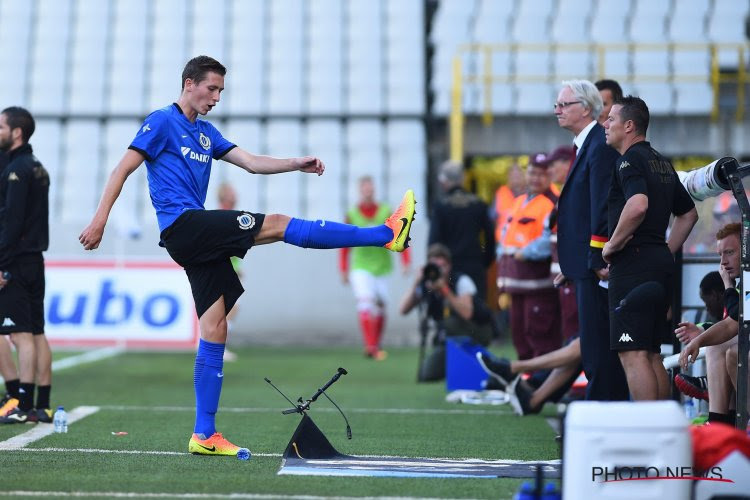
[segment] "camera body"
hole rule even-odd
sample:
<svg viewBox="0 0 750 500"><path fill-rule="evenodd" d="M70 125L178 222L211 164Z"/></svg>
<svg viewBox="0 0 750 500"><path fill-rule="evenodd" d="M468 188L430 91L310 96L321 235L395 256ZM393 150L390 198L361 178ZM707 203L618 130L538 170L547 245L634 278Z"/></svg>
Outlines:
<svg viewBox="0 0 750 500"><path fill-rule="evenodd" d="M421 279L421 283L424 285L431 284L441 278L442 272L440 268L436 263L428 262L424 267Z"/></svg>

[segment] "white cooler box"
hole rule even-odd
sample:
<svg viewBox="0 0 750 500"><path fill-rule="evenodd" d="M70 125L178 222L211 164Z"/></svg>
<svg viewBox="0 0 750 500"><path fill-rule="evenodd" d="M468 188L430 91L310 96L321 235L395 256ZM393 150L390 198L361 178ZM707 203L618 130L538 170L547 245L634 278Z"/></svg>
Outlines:
<svg viewBox="0 0 750 500"><path fill-rule="evenodd" d="M667 466L673 471L692 466L692 449L687 420L680 406L675 401L641 402L604 402L582 401L569 404L565 421L563 460L563 500L597 499L682 500L691 498L691 480L619 480L640 477L668 476Z"/></svg>

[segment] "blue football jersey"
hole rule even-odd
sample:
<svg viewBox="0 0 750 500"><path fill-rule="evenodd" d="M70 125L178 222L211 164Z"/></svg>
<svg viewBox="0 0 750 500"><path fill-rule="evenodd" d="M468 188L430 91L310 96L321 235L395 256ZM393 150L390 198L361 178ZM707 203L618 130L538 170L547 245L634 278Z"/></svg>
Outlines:
<svg viewBox="0 0 750 500"><path fill-rule="evenodd" d="M211 123L199 119L194 122L190 122L176 103L153 112L146 118L129 147L143 155L146 160L148 182L151 200L156 212L159 226L161 231L170 226L186 209L204 209L212 163L212 159L219 159L236 146L225 139Z"/></svg>

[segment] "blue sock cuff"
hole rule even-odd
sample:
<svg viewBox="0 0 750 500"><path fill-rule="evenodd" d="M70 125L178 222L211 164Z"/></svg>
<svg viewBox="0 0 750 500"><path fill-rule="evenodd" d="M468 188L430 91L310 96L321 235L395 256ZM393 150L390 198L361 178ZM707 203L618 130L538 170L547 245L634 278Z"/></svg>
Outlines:
<svg viewBox="0 0 750 500"><path fill-rule="evenodd" d="M200 339L197 354L197 358L203 358L205 365L220 368L223 366L223 357L225 349L225 344L215 343Z"/></svg>
<svg viewBox="0 0 750 500"><path fill-rule="evenodd" d="M284 236L284 242L290 244L308 249L309 238L312 222L312 221L295 218L292 218L287 226Z"/></svg>

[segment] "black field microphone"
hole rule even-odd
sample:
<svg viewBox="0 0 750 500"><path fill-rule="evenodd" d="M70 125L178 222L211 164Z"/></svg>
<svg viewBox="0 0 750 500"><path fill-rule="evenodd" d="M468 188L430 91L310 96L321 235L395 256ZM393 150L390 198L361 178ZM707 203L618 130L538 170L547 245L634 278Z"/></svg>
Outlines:
<svg viewBox="0 0 750 500"><path fill-rule="evenodd" d="M325 392L325 390L338 380L342 375L346 375L348 373L343 367L339 367L336 374L321 388L319 388L315 394L305 403L301 407L302 410L307 410L312 402L316 401L319 396Z"/></svg>
<svg viewBox="0 0 750 500"><path fill-rule="evenodd" d="M304 414L305 411L309 410L312 402L316 401L321 394L325 396L336 408L345 420L347 438L351 440L352 438L352 433L350 425L346 416L337 404L325 393L326 389L338 380L342 375L346 375L348 372L343 368L339 367L336 374L322 387L318 389L314 395L308 400L303 402L303 398L299 397L297 405L293 402L267 378L263 379L285 398L294 407L283 411L282 414L286 414L299 413Z"/></svg>

